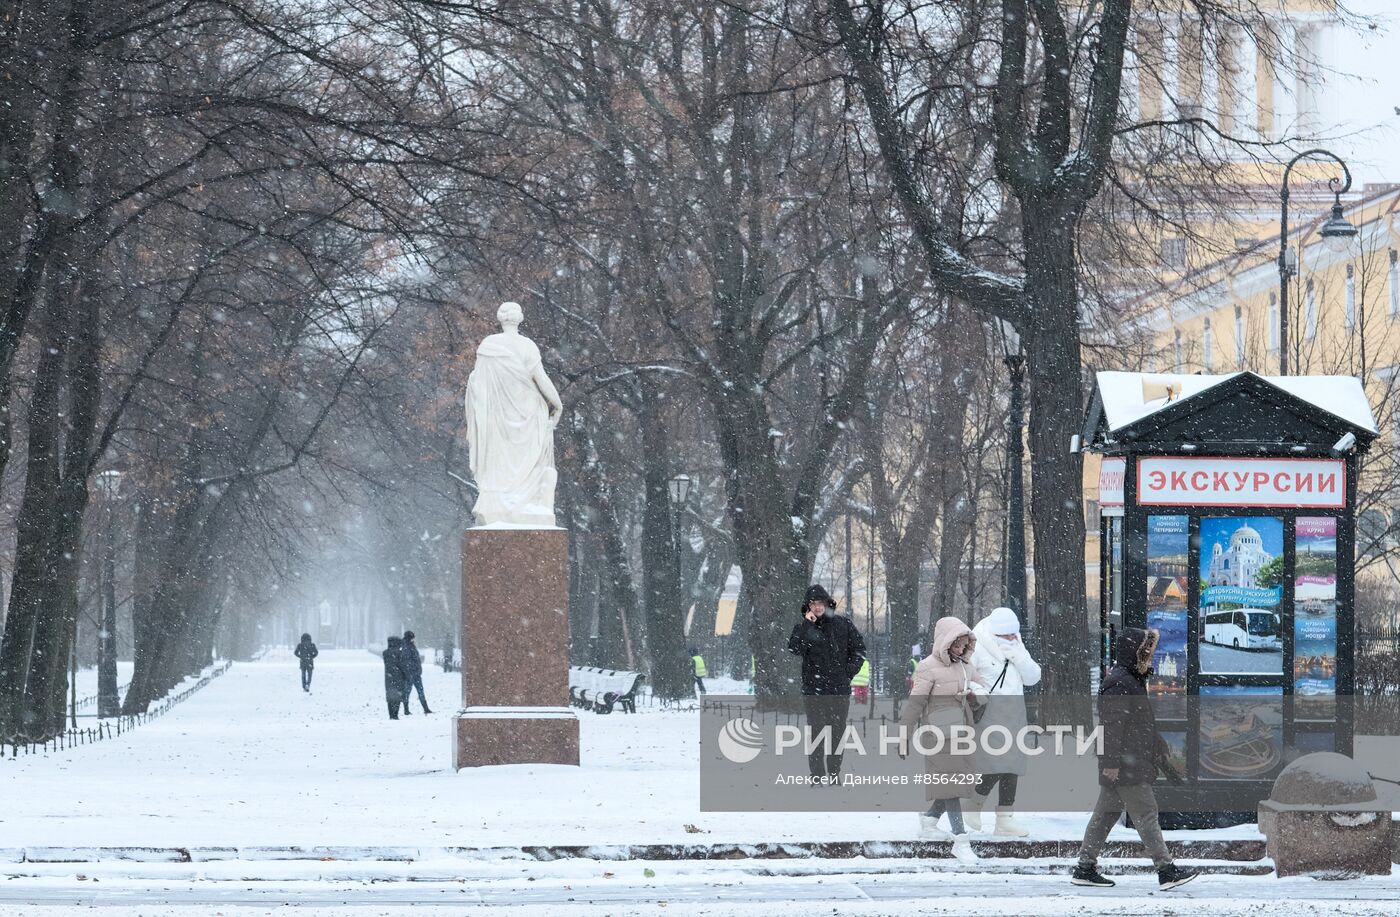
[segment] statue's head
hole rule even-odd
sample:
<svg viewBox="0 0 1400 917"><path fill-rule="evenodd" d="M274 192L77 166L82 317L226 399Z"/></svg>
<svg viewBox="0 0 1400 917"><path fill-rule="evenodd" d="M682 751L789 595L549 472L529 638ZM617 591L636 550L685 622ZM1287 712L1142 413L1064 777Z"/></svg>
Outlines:
<svg viewBox="0 0 1400 917"><path fill-rule="evenodd" d="M496 314L497 319L503 327L510 326L518 326L523 320L523 309L517 302L508 301L502 303Z"/></svg>

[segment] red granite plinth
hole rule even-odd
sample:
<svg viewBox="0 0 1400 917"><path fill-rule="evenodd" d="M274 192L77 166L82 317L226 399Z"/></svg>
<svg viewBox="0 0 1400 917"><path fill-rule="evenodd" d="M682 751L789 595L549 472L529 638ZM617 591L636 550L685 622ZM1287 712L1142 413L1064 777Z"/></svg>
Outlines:
<svg viewBox="0 0 1400 917"><path fill-rule="evenodd" d="M560 708L469 708L455 716L454 765L456 769L473 766L537 763L579 765L579 722L571 709Z"/></svg>
<svg viewBox="0 0 1400 917"><path fill-rule="evenodd" d="M454 767L494 764L545 763L578 764L578 720L568 705L568 533L562 529L497 528L480 527L467 530L463 542L462 589L463 709L454 720Z"/></svg>

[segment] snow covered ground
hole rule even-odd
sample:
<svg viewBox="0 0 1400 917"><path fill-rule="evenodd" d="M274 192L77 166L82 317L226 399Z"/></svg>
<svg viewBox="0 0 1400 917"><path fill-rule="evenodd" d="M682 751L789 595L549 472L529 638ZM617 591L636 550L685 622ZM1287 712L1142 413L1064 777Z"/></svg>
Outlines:
<svg viewBox="0 0 1400 917"><path fill-rule="evenodd" d="M913 839L917 825L913 815L881 813L703 813L699 810L697 713L644 708L637 715L580 713L583 767L525 766L450 770L450 718L460 705L460 676L425 667L425 686L433 712L390 722L383 700L381 661L366 651L327 650L318 658L312 694L301 692L295 660L283 652L257 662L241 663L165 716L116 741L0 763L0 847L65 846L394 846L421 847ZM1085 815L1027 815L1023 820L1039 836L1066 839L1081 834ZM1209 837L1259 837L1252 825L1209 833Z"/></svg>
<svg viewBox="0 0 1400 917"><path fill-rule="evenodd" d="M94 903L131 915L263 914L285 902L308 914L399 914L412 903L439 913L464 914L488 905L526 915L659 913L682 914L963 914L1079 914L1092 894L1095 914L1138 914L1168 905L1139 863L1105 865L1132 873L1112 892L1075 890L1063 880L1063 863L1036 861L989 863L974 874L958 873L955 862L887 859L622 862L586 859L540 863L496 855L465 861L432 848L619 844L911 839L917 826L911 814L703 813L698 809L697 713L644 707L637 716L581 714L583 767L531 766L450 770L450 718L460 704L460 677L429 667L424 678L433 713L390 722L383 701L381 662L366 651L324 651L318 659L313 694L301 692L295 660L284 652L237 666L165 716L116 741L0 762L0 915L57 916ZM1170 897L1173 912L1188 914L1388 914L1400 909L1400 880L1331 883L1246 876L1205 876ZM34 847L292 847L415 848L414 863L285 861L229 857L220 862L164 863L17 864L6 852ZM1039 838L1074 839L1082 832L1085 815L1026 815L1023 819ZM1253 825L1196 836L1258 839Z"/></svg>

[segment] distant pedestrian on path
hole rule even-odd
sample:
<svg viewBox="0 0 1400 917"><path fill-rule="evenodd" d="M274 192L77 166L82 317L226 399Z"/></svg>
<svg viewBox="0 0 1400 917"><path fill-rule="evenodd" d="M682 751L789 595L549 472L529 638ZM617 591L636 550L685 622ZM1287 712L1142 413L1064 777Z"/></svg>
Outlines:
<svg viewBox="0 0 1400 917"><path fill-rule="evenodd" d="M810 775L820 783L837 784L842 763L842 754L837 750L844 734L849 713L852 678L859 672L865 657L865 647L861 634L849 618L835 613L836 602L821 585L812 585L806 592L800 611L801 615L790 636L788 650L802 659L802 689L809 746L813 750L808 754Z"/></svg>
<svg viewBox="0 0 1400 917"><path fill-rule="evenodd" d="M1160 889L1167 890L1187 883L1197 875L1175 865L1169 854L1159 825L1158 810L1152 786L1160 769L1169 779L1180 780L1180 775L1170 761L1168 747L1156 729L1155 715L1148 697L1147 681L1159 635L1157 631L1125 627L1114 639L1112 664L1100 687L1098 712L1102 735L1099 782L1101 791L1086 830L1071 883L1082 886L1111 887L1116 883L1097 872L1097 859L1111 830L1125 807L1157 869Z"/></svg>
<svg viewBox="0 0 1400 917"><path fill-rule="evenodd" d="M404 664L403 641L400 636L389 636L386 649L382 653L384 668L384 683L390 719L399 720L399 709L401 705L407 711L407 699L405 692L407 679Z"/></svg>
<svg viewBox="0 0 1400 917"><path fill-rule="evenodd" d="M861 668L852 679L852 699L855 704L866 704L869 700L869 689L871 674L870 660L866 658L862 662Z"/></svg>
<svg viewBox="0 0 1400 917"><path fill-rule="evenodd" d="M303 691L309 693L314 669L314 660L318 654L318 650L309 633L304 633L299 643L294 650L294 654L299 661Z"/></svg>
<svg viewBox="0 0 1400 917"><path fill-rule="evenodd" d="M693 675L696 689L699 695L703 696L707 693L704 680L707 675L707 670L705 660L697 647L690 647Z"/></svg>
<svg viewBox="0 0 1400 917"><path fill-rule="evenodd" d="M409 714L409 706L412 696L412 690L416 689L424 714L431 714L425 695L422 679L422 666L423 658L416 645L414 632L410 630L404 632L402 649L405 675L404 697L403 706L405 715Z"/></svg>

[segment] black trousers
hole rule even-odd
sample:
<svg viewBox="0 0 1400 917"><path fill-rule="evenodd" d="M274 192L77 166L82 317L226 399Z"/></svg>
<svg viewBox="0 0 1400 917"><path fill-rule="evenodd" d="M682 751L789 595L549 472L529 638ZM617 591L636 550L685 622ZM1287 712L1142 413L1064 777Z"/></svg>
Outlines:
<svg viewBox="0 0 1400 917"><path fill-rule="evenodd" d="M695 686L699 694L704 695L707 693L703 677L695 676L694 678Z"/></svg>
<svg viewBox="0 0 1400 917"><path fill-rule="evenodd" d="M301 679L303 690L309 690L312 680L313 668L309 666L301 667Z"/></svg>
<svg viewBox="0 0 1400 917"><path fill-rule="evenodd" d="M989 797L994 786L998 788L998 806L1007 807L1014 805L1016 795L1018 775L1002 773L982 775L982 779L976 789L977 794L984 797Z"/></svg>
<svg viewBox="0 0 1400 917"><path fill-rule="evenodd" d="M421 675L406 679L404 683L403 694L403 707L405 712L408 712L409 703L415 688L420 702L425 713L430 711L426 700Z"/></svg>
<svg viewBox="0 0 1400 917"><path fill-rule="evenodd" d="M813 749L808 755L810 772L813 777L834 779L839 776L843 757L838 749L847 723L850 701L850 695L804 695L804 705L808 743ZM827 738L825 742L821 741L825 730Z"/></svg>

